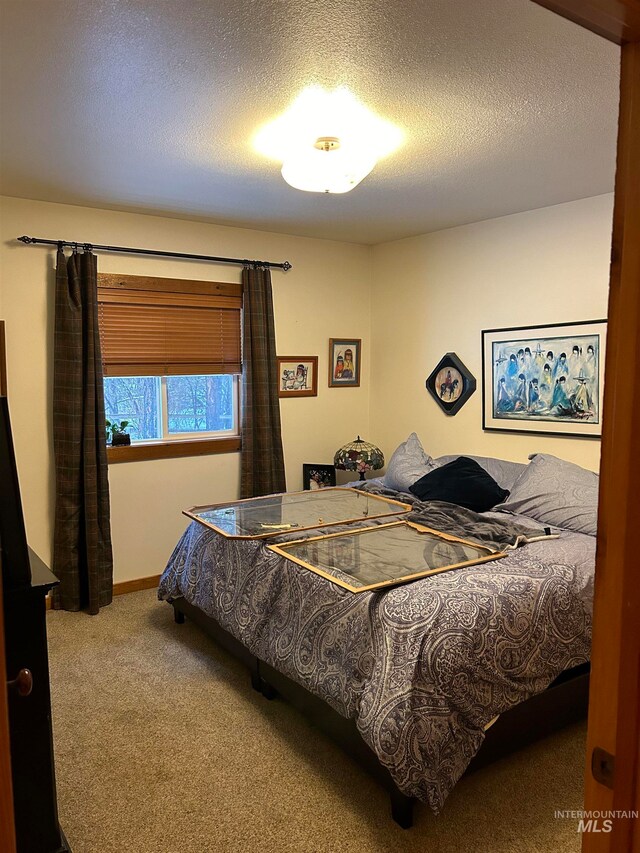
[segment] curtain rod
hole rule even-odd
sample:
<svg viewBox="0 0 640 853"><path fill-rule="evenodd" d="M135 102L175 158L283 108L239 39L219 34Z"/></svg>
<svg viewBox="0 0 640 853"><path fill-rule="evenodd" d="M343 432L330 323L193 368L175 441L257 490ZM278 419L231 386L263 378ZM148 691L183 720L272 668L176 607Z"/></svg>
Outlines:
<svg viewBox="0 0 640 853"><path fill-rule="evenodd" d="M26 244L39 244L54 245L60 248L65 247L71 247L76 251L80 249L87 251L98 250L122 253L147 255L183 259L198 260L247 266L278 268L288 272L293 266L287 261L280 263L242 259L200 255L195 254L122 247L61 240L54 240L25 236L21 236L16 239Z"/></svg>

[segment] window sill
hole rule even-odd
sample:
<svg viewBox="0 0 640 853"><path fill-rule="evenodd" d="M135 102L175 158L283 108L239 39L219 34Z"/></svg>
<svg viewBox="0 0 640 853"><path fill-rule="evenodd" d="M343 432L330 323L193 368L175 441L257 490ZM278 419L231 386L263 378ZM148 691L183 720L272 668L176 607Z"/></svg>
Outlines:
<svg viewBox="0 0 640 853"><path fill-rule="evenodd" d="M107 447L108 464L158 459L185 457L236 452L240 450L241 442L239 437L157 442L114 447Z"/></svg>

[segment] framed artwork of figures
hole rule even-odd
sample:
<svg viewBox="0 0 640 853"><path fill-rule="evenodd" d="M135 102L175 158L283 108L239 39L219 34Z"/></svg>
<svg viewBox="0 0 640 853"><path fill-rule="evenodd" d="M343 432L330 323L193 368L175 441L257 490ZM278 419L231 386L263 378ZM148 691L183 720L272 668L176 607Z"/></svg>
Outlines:
<svg viewBox="0 0 640 853"><path fill-rule="evenodd" d="M298 397L317 396L317 382L318 356L277 356L277 363L279 387L278 389L279 397Z"/></svg>
<svg viewBox="0 0 640 853"><path fill-rule="evenodd" d="M453 351L445 354L426 381L426 386L442 410L449 415L455 415L475 391L476 387L476 379Z"/></svg>
<svg viewBox="0 0 640 853"><path fill-rule="evenodd" d="M331 338L329 346L329 387L356 387L360 385L361 339L337 339Z"/></svg>
<svg viewBox="0 0 640 853"><path fill-rule="evenodd" d="M606 348L606 320L598 320L543 326L486 330L482 332L483 378L483 429L490 430L546 433L556 435L601 437L604 372L604 359Z"/></svg>

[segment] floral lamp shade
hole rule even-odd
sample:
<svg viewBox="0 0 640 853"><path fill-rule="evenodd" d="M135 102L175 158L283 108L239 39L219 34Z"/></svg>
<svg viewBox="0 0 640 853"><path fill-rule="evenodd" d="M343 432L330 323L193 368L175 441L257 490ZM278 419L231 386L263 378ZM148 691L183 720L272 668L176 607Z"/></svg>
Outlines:
<svg viewBox="0 0 640 853"><path fill-rule="evenodd" d="M384 466L384 456L381 450L376 446L363 440L358 435L357 439L341 447L335 454L334 463L335 468L343 470L360 472L360 480L365 480L365 471L379 469Z"/></svg>

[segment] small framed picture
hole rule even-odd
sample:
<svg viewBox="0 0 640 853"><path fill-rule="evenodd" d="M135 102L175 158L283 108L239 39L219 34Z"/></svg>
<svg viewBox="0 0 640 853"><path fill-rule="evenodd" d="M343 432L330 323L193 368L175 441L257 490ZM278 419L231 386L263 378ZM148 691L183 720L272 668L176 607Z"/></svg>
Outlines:
<svg viewBox="0 0 640 853"><path fill-rule="evenodd" d="M336 486L336 474L334 465L318 464L303 464L303 486L304 490L313 490L330 487Z"/></svg>
<svg viewBox="0 0 640 853"><path fill-rule="evenodd" d="M279 391L279 397L302 397L317 396L317 382L318 356L277 356Z"/></svg>
<svg viewBox="0 0 640 853"><path fill-rule="evenodd" d="M426 381L426 386L442 410L449 415L455 415L467 401L476 389L476 379L453 351L445 354L436 366Z"/></svg>
<svg viewBox="0 0 640 853"><path fill-rule="evenodd" d="M329 346L329 387L358 387L360 383L361 339L337 339L331 338Z"/></svg>

